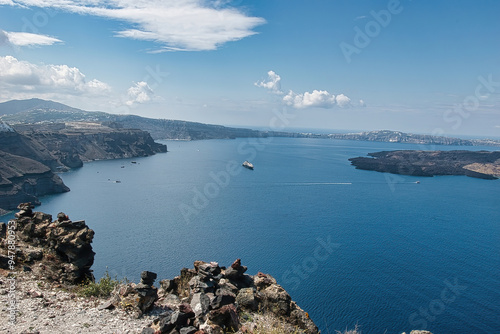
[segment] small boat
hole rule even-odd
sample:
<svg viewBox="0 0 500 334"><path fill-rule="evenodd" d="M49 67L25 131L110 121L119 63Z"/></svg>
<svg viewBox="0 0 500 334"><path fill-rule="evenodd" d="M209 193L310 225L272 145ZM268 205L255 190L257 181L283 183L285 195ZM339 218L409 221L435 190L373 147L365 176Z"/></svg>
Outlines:
<svg viewBox="0 0 500 334"><path fill-rule="evenodd" d="M131 161L132 164L137 164L137 162L135 161Z"/></svg>
<svg viewBox="0 0 500 334"><path fill-rule="evenodd" d="M420 184L420 181L417 181L414 183L419 184Z"/></svg>
<svg viewBox="0 0 500 334"><path fill-rule="evenodd" d="M244 161L242 165L243 167L253 170L254 168L253 164L247 161Z"/></svg>

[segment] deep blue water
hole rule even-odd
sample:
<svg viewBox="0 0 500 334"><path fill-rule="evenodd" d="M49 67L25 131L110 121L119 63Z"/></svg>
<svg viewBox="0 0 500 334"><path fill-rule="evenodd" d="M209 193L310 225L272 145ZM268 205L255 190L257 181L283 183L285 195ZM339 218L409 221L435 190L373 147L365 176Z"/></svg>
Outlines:
<svg viewBox="0 0 500 334"><path fill-rule="evenodd" d="M399 333L413 329L427 329L436 334L451 333L500 333L500 181L490 181L458 176L420 178L357 170L346 159L381 150L408 149L465 149L450 146L424 147L406 144L327 140L277 138L264 143L251 139L196 141L192 142L168 141L169 152L146 158L117 160L92 162L80 169L61 175L72 192L43 198L43 205L36 209L55 215L62 210L74 220L83 219L96 232L93 246L96 253L94 268L96 277L101 277L107 268L110 274L138 281L141 270L155 271L161 279L176 277L182 267L191 267L194 260L216 261L227 266L239 257L252 275L260 271L273 275L326 334L359 325L364 333ZM247 158L255 164L255 171L247 170L238 165Z"/></svg>

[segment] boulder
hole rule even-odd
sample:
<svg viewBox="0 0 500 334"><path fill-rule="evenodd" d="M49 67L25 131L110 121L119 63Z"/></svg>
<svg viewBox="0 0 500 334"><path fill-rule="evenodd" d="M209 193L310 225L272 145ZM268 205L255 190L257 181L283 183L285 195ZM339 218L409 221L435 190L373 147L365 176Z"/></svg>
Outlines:
<svg viewBox="0 0 500 334"><path fill-rule="evenodd" d="M214 310L210 311L208 318L209 318L210 322L228 331L237 331L239 328L239 321L236 306L233 304L223 306L219 309Z"/></svg>
<svg viewBox="0 0 500 334"><path fill-rule="evenodd" d="M244 288L239 291L239 292L236 298L236 302L238 306L238 308L254 311L257 309L258 302L256 298L255 297L254 289L252 288Z"/></svg>

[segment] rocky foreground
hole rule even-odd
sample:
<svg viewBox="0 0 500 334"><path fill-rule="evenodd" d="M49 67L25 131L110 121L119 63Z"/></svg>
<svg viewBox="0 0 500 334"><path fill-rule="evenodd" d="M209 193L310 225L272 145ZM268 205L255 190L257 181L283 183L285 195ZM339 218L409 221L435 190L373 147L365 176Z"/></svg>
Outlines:
<svg viewBox="0 0 500 334"><path fill-rule="evenodd" d="M454 175L464 175L477 178L494 180L500 177L500 151L467 151L463 150L449 151L426 151L400 150L396 151L386 151L367 154L371 157L360 157L348 159L358 169L369 170L397 174L417 176Z"/></svg>
<svg viewBox="0 0 500 334"><path fill-rule="evenodd" d="M142 272L140 283L121 282L115 285L109 296L105 297L91 295L83 298L81 292L94 279L91 268L95 255L91 245L94 233L83 221L72 221L63 213L59 213L53 222L51 215L32 211L33 207L30 203L21 203L15 219L6 224L0 222L0 293L2 316L0 322L0 333L40 334L51 333L114 333L171 334L274 333L317 334L318 329L307 313L298 306L271 275L260 272L254 276L246 274L247 269L238 259L228 267L221 266L216 262L195 261L193 269L184 268L176 278L159 280L159 288L153 285L158 275L147 271ZM432 334L426 331L412 331L411 334ZM360 334L358 330L345 333Z"/></svg>
<svg viewBox="0 0 500 334"><path fill-rule="evenodd" d="M0 257L3 320L11 316L15 323L1 322L0 331L8 333L119 333L175 333L190 334L238 332L253 333L266 333L268 326L279 328L285 333L318 333L317 327L309 317L291 298L272 276L262 273L253 276L246 274L246 268L239 259L227 268L215 262L196 261L191 269L183 268L179 277L161 280L159 289L153 285L158 275L146 271L141 274L141 283L123 283L116 286L108 298L83 298L78 296L79 286L93 279L91 268L95 255L91 246L94 233L83 221L72 221L63 212L53 221L51 215L32 211L33 207L30 203L22 203L14 221L0 225L0 242L2 253ZM7 305L15 305L14 310Z"/></svg>

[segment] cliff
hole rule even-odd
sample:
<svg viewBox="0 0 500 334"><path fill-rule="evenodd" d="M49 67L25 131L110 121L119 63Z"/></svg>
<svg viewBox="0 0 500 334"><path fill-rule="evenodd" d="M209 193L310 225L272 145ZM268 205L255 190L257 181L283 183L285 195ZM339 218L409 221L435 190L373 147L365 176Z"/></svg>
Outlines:
<svg viewBox="0 0 500 334"><path fill-rule="evenodd" d="M0 214L5 214L7 210L15 209L19 202L32 202L40 205L39 196L70 191L55 173L82 166L86 161L147 156L168 151L166 146L155 142L147 132L141 130L127 129L114 129L97 124L87 123L70 123L66 124L53 124L19 125L4 131L0 131Z"/></svg>
<svg viewBox="0 0 500 334"><path fill-rule="evenodd" d="M398 174L418 176L451 175L465 175L471 177L486 179L497 179L500 175L500 151L466 151L462 150L456 151L424 151L404 150L400 151L386 151L367 154L372 158L364 157L350 158L349 160L357 169L370 170Z"/></svg>
<svg viewBox="0 0 500 334"><path fill-rule="evenodd" d="M67 123L20 124L12 126L17 132L29 137L32 140L42 145L62 165L70 168L81 167L84 161L101 160L147 156L168 151L166 145L160 144L155 142L148 132L136 129L117 129L108 127L97 123L83 122L71 122Z"/></svg>
<svg viewBox="0 0 500 334"><path fill-rule="evenodd" d="M43 195L59 193L69 191L69 188L65 186L60 177L55 174L45 165L32 159L0 151L0 214L4 214L9 210L16 208L18 203L28 201L36 204L40 204L38 198Z"/></svg>

